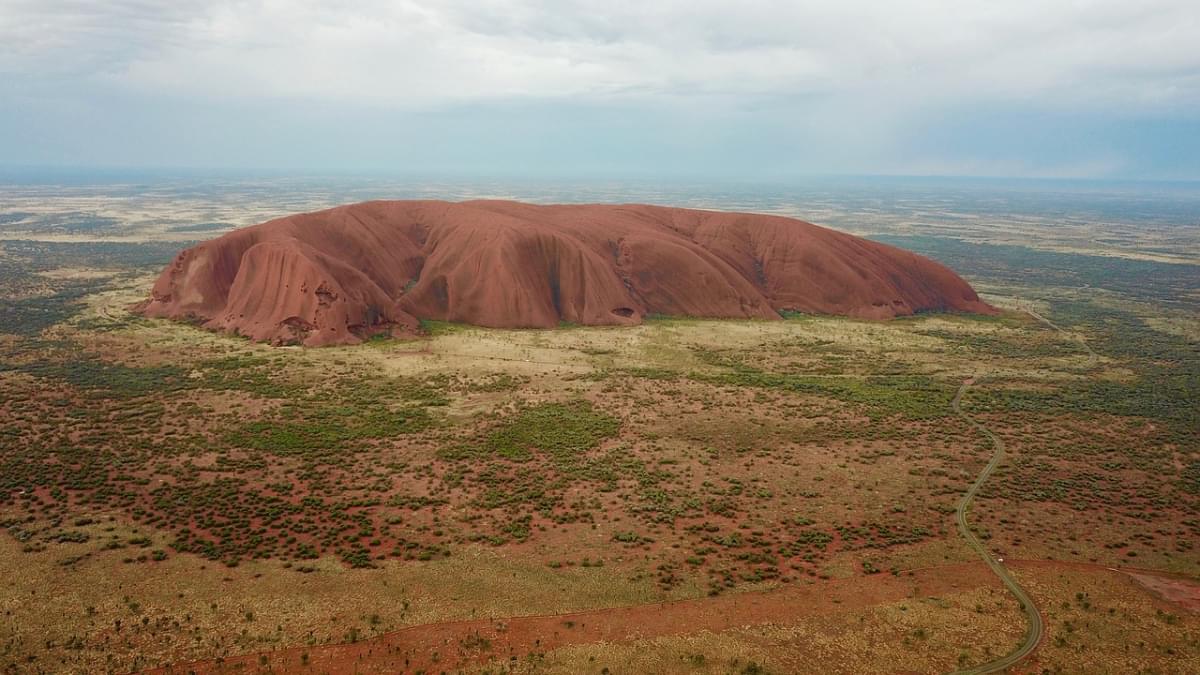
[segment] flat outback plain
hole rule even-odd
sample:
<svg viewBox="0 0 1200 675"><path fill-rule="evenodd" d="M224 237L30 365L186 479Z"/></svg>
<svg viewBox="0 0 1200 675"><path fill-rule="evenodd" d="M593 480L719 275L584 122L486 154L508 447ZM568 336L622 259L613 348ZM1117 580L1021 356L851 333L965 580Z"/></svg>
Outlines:
<svg viewBox="0 0 1200 675"><path fill-rule="evenodd" d="M638 325L503 329L425 320L409 333L326 347L277 346L135 311L178 250L233 229L283 215L375 197L519 197L535 202L616 201L614 194L562 187L187 180L115 185L7 186L0 193L0 663L6 672L293 672L648 673L933 672L972 668L1009 654L1028 638L1030 608L1045 626L1015 672L1200 673L1200 241L1193 193L1142 196L1109 188L956 185L846 186L794 192L621 188L618 200L791 215L928 255L965 277L997 314L921 312L884 321L793 312L774 320L647 315ZM1032 608L1018 602L955 526L959 503L998 452L1004 450L966 511L971 531L1032 599Z"/></svg>

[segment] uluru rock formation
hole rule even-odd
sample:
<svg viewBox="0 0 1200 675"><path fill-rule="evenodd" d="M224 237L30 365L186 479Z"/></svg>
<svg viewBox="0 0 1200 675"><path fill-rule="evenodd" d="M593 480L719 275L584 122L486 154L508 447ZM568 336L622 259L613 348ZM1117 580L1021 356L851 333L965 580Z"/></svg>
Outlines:
<svg viewBox="0 0 1200 675"><path fill-rule="evenodd" d="M565 322L589 325L636 325L648 314L774 319L784 310L881 319L927 310L994 313L965 281L945 266L913 253L790 218L640 205L536 205L507 201L480 200L455 203L436 201L374 201L281 218L234 231L181 252L162 273L141 310L146 316L196 320L209 328L235 332L256 340L310 345L349 344L381 330L416 329L419 319L447 320L491 327L553 327Z"/></svg>

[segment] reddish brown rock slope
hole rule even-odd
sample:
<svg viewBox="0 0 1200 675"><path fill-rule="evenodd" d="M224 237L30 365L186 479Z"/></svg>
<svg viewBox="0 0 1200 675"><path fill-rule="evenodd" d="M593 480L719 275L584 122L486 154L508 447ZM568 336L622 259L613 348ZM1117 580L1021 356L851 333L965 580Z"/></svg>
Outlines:
<svg viewBox="0 0 1200 675"><path fill-rule="evenodd" d="M149 316L194 319L210 328L236 332L258 340L316 345L352 343L386 328L415 328L418 317L495 327L553 327L563 321L591 325L635 325L647 314L776 319L781 309L882 319L924 310L992 312L967 283L948 268L910 252L789 218L638 205L535 205L502 201L376 201L286 217L244 228L181 252L161 275L142 311Z"/></svg>

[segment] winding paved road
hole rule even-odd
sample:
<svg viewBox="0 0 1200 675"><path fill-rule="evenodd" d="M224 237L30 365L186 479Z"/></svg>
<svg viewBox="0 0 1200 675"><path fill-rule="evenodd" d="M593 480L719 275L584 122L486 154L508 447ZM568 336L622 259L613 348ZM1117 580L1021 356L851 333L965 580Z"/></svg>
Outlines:
<svg viewBox="0 0 1200 675"><path fill-rule="evenodd" d="M1015 580L1004 565L988 551L969 527L967 516L972 502L982 486L995 470L1005 455L1003 441L983 425L961 410L961 399L974 380L969 378L961 385L952 401L951 406L955 413L964 419L988 438L996 450L991 459L959 502L956 509L956 522L959 531L970 547L977 552L990 569L997 575L1005 586L1017 599L1028 620L1028 628L1024 639L1017 649L1002 657L977 666L956 672L963 674L992 673L1004 670L1020 662L1036 649L1044 634L1044 623L1040 613L1027 593Z"/></svg>
<svg viewBox="0 0 1200 675"><path fill-rule="evenodd" d="M985 426L963 411L961 407L961 401L968 388L977 381L973 378L965 380L956 393L951 403L952 410L990 440L994 450L993 456L974 482L960 500L956 508L956 522L958 530L968 544L997 576L1018 602L1027 619L1028 626L1024 639L1015 650L997 659L963 670L955 671L955 675L990 673L1003 671L1019 663L1035 650L1044 636L1044 621L1035 604L1026 591L1019 585L999 559L993 556L972 531L967 518L972 502L982 486L995 470L1004 457L1005 449L1003 441ZM1082 337L1073 336L1088 354L1088 361L1083 368L1090 369L1098 362L1098 356ZM1027 314L1062 334L1067 335L1066 331L1039 314L1029 309L1024 309Z"/></svg>

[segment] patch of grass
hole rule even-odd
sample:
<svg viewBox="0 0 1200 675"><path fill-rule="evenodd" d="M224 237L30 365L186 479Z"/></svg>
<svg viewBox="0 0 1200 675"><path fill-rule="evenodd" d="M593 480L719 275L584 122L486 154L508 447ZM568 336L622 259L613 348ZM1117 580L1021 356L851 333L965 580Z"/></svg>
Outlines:
<svg viewBox="0 0 1200 675"><path fill-rule="evenodd" d="M534 449L546 453L559 462L569 462L581 453L595 446L604 439L614 436L621 425L617 418L597 410L585 399L563 403L547 403L523 408L492 431L481 441L444 450L441 454L448 459L461 459L469 457L498 457L511 460L522 461L530 458Z"/></svg>
<svg viewBox="0 0 1200 675"><path fill-rule="evenodd" d="M231 446L260 450L279 455L301 455L326 452L342 449L351 441L391 437L423 430L431 424L429 414L422 408L405 408L398 410L378 409L366 410L349 406L335 409L319 409L311 412L302 420L285 420L281 419L261 420L247 423L225 435L223 441Z"/></svg>
<svg viewBox="0 0 1200 675"><path fill-rule="evenodd" d="M419 323L421 331L429 336L434 337L454 334L471 328L470 325L445 321L422 319Z"/></svg>
<svg viewBox="0 0 1200 675"><path fill-rule="evenodd" d="M866 376L862 378L830 378L767 372L747 364L742 360L726 353L707 350L696 350L697 356L707 364L723 369L714 373L696 372L689 374L691 379L711 384L781 390L825 396L861 406L867 414L873 417L900 415L909 419L927 419L943 417L949 414L949 404L954 392L952 385L921 375L887 376Z"/></svg>
<svg viewBox="0 0 1200 675"><path fill-rule="evenodd" d="M1090 301L1052 302L1052 316L1061 326L1078 330L1087 337L1090 346L1105 357L1123 362L1137 377L1131 382L1092 378L1067 384L1054 391L1015 388L991 389L978 395L984 408L1016 411L1045 412L1049 411L1096 412L1159 419L1170 422L1179 433L1181 442L1194 447L1200 423L1200 347L1183 337L1155 330L1134 313L1102 306Z"/></svg>
<svg viewBox="0 0 1200 675"><path fill-rule="evenodd" d="M120 398L130 398L156 393L176 391L190 386L184 369L174 366L160 366L134 367L103 361L94 357L84 355L68 361L39 361L16 365L0 365L0 370L17 370L37 377L61 380L73 386L98 392L104 395Z"/></svg>

